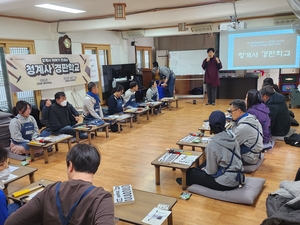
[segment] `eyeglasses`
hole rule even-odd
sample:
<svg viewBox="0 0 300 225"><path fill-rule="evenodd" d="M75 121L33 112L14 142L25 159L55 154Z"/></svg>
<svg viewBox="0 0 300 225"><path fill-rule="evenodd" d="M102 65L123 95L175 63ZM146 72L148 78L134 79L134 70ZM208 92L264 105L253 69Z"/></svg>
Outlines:
<svg viewBox="0 0 300 225"><path fill-rule="evenodd" d="M233 109L235 110L228 109L228 111L227 109L228 113L232 114L233 112L239 110L237 109Z"/></svg>

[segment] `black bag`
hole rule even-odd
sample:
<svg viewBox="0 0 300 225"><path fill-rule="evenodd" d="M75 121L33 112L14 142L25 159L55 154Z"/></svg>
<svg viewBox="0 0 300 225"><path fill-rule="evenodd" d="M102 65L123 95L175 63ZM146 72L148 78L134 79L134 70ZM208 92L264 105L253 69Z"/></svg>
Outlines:
<svg viewBox="0 0 300 225"><path fill-rule="evenodd" d="M290 145L293 146L300 147L300 134L295 133L293 134L289 137L284 137L284 139L285 143Z"/></svg>
<svg viewBox="0 0 300 225"><path fill-rule="evenodd" d="M118 124L116 123L112 124L110 126L111 131L114 132L118 132Z"/></svg>
<svg viewBox="0 0 300 225"><path fill-rule="evenodd" d="M193 95L202 95L203 93L203 88L201 87L197 87L193 89L189 92Z"/></svg>

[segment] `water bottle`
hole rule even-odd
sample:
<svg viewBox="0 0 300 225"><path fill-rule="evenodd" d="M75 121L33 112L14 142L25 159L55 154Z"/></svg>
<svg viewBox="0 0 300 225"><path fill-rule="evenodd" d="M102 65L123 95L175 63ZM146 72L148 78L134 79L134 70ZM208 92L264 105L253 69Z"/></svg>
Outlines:
<svg viewBox="0 0 300 225"><path fill-rule="evenodd" d="M113 78L112 84L112 88L116 88L116 83L117 83L115 78Z"/></svg>

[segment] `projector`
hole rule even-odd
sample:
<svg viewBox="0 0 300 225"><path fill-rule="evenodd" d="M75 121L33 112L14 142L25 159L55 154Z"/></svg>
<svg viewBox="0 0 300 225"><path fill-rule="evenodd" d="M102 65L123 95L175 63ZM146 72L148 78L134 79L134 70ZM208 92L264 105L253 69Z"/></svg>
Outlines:
<svg viewBox="0 0 300 225"><path fill-rule="evenodd" d="M237 29L246 29L246 23L244 22L228 22L226 23L220 23L219 29L222 31L233 31Z"/></svg>

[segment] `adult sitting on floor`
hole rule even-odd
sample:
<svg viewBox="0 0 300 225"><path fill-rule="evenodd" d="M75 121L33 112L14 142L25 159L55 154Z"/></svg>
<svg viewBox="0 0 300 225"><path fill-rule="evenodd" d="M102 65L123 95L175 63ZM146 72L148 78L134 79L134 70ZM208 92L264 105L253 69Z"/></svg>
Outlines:
<svg viewBox="0 0 300 225"><path fill-rule="evenodd" d="M129 84L129 88L125 93L123 98L124 100L124 106L122 107L127 108L136 108L140 105L136 102L136 98L135 94L138 89L138 84L134 81L133 81Z"/></svg>
<svg viewBox="0 0 300 225"><path fill-rule="evenodd" d="M262 97L262 98L266 105L270 110L269 117L270 115L271 123L271 134L274 136L284 136L289 133L290 127L290 117L289 112L284 95L281 94L275 91L272 86L265 86L260 90Z"/></svg>
<svg viewBox="0 0 300 225"><path fill-rule="evenodd" d="M45 225L62 224L69 224L84 225L88 224L103 225L114 225L114 207L111 193L107 192L101 187L96 187L92 185L94 176L99 167L101 158L97 148L87 144L77 144L72 147L68 153L66 158L68 181L54 183L49 185L35 196L28 202L6 219L5 225L20 224L41 224Z"/></svg>
<svg viewBox="0 0 300 225"><path fill-rule="evenodd" d="M76 133L73 127L75 125L76 125L79 119L79 114L73 106L66 100L66 96L64 92L57 92L54 97L55 97L55 102L49 106L45 105L42 111L43 111L42 115L44 120L48 120L51 130L52 133L68 134L73 136L74 138L76 134ZM81 131L79 136L82 140L87 138L87 134L82 132Z"/></svg>
<svg viewBox="0 0 300 225"><path fill-rule="evenodd" d="M271 121L269 115L270 111L268 107L263 103L262 98L260 92L256 89L252 89L247 92L245 100L246 102L247 108L247 112L248 112L256 117L259 121L262 127L263 131L263 143L266 144L270 142L272 137L271 133L270 128Z"/></svg>
<svg viewBox="0 0 300 225"><path fill-rule="evenodd" d="M26 144L35 139L39 136L38 131L38 127L36 122L33 116L30 115L31 110L31 106L28 102L24 101L18 101L12 111L15 116L10 122L9 127L10 132L11 140L10 148L13 153L18 154L29 154L30 147ZM42 152L42 148L38 147L35 147L34 150L35 153L40 153Z"/></svg>
<svg viewBox="0 0 300 225"><path fill-rule="evenodd" d="M213 111L209 117L209 122L212 135L215 134L210 141L205 149L206 160L203 164L196 168L191 168L187 170L187 185L198 184L204 186L208 188L221 191L232 190L237 188L242 185L244 181L243 166L241 158L240 150L240 146L236 140L233 132L225 129L226 119L225 114L220 111ZM176 178L177 183L181 184L182 181L181 178Z"/></svg>
<svg viewBox="0 0 300 225"><path fill-rule="evenodd" d="M102 109L100 104L100 100L98 95L99 93L98 87L97 87L96 83L92 82L91 81L88 85L88 91L83 101L83 112L84 122L87 122L94 119L103 119L103 114Z"/></svg>
<svg viewBox="0 0 300 225"><path fill-rule="evenodd" d="M109 97L107 105L108 105L108 115L112 115L118 113L122 113L123 111L123 107L124 101L122 95L124 91L124 87L122 85L118 85L115 90L113 94Z"/></svg>
<svg viewBox="0 0 300 225"><path fill-rule="evenodd" d="M236 99L230 103L230 110L227 111L232 114L233 125L232 130L236 135L236 139L240 146L241 153L242 157L243 164L256 164L260 158L261 151L263 150L263 139L262 128L260 123L255 116L249 114L246 110L246 105L245 101L240 99Z"/></svg>

